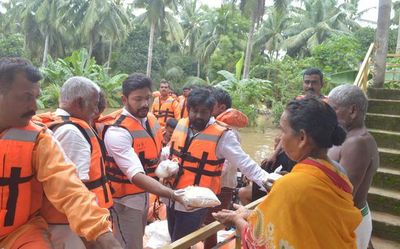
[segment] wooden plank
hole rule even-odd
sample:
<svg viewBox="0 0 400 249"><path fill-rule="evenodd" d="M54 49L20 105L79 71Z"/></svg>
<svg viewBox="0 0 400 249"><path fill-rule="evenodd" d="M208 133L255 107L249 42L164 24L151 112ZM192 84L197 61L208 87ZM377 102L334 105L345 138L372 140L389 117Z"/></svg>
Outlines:
<svg viewBox="0 0 400 249"><path fill-rule="evenodd" d="M204 240L210 236L225 228L225 226L217 221L214 222L205 226L186 236L176 241L165 247L163 248L168 249L185 249L190 248L190 246L194 245L203 240ZM248 209L253 209L265 199L265 197L263 197L245 206Z"/></svg>
<svg viewBox="0 0 400 249"><path fill-rule="evenodd" d="M365 91L366 91L367 83L368 79L366 78L365 80L365 76L366 72L368 75L369 71L369 60L373 50L374 46L374 45L372 42L366 54L358 73L354 82L354 86L355 85L361 88ZM364 88L363 86L364 84Z"/></svg>
<svg viewBox="0 0 400 249"><path fill-rule="evenodd" d="M387 54L387 57L395 58L400 57L400 54Z"/></svg>

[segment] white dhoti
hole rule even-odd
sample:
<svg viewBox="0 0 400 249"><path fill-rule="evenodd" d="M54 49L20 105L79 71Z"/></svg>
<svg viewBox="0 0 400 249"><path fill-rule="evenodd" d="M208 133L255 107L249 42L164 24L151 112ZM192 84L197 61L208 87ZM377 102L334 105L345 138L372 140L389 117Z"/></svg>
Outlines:
<svg viewBox="0 0 400 249"><path fill-rule="evenodd" d="M363 218L361 222L355 231L357 243L357 248L360 249L367 249L368 247L371 236L372 230L372 222L371 213L369 209L368 204L366 204L365 207L360 210Z"/></svg>

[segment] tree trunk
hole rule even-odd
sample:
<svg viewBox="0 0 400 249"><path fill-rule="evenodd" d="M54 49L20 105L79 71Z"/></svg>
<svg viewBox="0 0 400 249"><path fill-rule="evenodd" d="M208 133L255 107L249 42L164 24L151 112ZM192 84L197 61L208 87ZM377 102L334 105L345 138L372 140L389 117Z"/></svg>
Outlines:
<svg viewBox="0 0 400 249"><path fill-rule="evenodd" d="M93 43L92 39L90 39L89 48L88 55L88 59L90 59L92 54L93 48Z"/></svg>
<svg viewBox="0 0 400 249"><path fill-rule="evenodd" d="M153 48L154 38L156 26L156 21L152 21L150 29L149 41L148 48L148 54L147 67L146 74L149 78L151 76L152 62Z"/></svg>
<svg viewBox="0 0 400 249"><path fill-rule="evenodd" d="M250 66L253 42L253 36L255 28L256 20L256 10L253 10L251 15L251 19L252 21L248 35L248 37L246 49L244 65L243 74L243 79L248 79L249 77Z"/></svg>
<svg viewBox="0 0 400 249"><path fill-rule="evenodd" d="M200 77L200 59L198 59L197 62L197 77Z"/></svg>
<svg viewBox="0 0 400 249"><path fill-rule="evenodd" d="M391 0L379 0L379 8L378 15L377 28L375 40L375 46L376 50L375 59L374 72L373 87L383 87L385 75L386 67L386 61L388 46L388 41L390 21L391 4Z"/></svg>
<svg viewBox="0 0 400 249"><path fill-rule="evenodd" d="M400 54L400 15L399 15L398 30L397 42L396 47L396 54Z"/></svg>
<svg viewBox="0 0 400 249"><path fill-rule="evenodd" d="M112 54L113 41L111 38L109 48L108 58L107 65L107 70L109 69L111 64Z"/></svg>
<svg viewBox="0 0 400 249"><path fill-rule="evenodd" d="M45 40L44 52L43 53L42 67L44 67L46 64L47 56L48 52L49 40L49 35L47 32Z"/></svg>

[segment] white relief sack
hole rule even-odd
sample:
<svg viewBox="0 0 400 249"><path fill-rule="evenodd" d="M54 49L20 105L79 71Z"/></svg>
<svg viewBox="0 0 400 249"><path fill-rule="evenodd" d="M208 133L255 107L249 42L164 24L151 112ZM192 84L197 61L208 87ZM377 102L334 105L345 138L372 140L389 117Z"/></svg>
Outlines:
<svg viewBox="0 0 400 249"><path fill-rule="evenodd" d="M219 206L221 203L217 197L211 189L203 187L193 186L189 186L185 188L175 191L175 195L183 196L183 200L185 204L186 205L190 207L199 208L203 208Z"/></svg>
<svg viewBox="0 0 400 249"><path fill-rule="evenodd" d="M157 167L155 171L156 176L160 178L166 178L174 175L177 174L177 173L179 169L178 161L175 159L171 160L167 159L168 160L161 161Z"/></svg>

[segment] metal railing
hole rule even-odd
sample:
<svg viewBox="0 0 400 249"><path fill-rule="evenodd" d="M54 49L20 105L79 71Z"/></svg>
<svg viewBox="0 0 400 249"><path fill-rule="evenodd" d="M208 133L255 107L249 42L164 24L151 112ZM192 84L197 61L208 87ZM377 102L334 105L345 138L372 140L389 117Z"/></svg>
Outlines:
<svg viewBox="0 0 400 249"><path fill-rule="evenodd" d="M368 85L368 78L370 71L370 65L372 60L371 59L372 53L374 49L374 44L372 43L369 48L362 63L358 73L354 82L354 86L355 85L359 87L365 92L367 91Z"/></svg>
<svg viewBox="0 0 400 249"><path fill-rule="evenodd" d="M225 226L217 221L214 222L205 226L186 236L163 248L168 249L182 249L191 248L189 247L196 244L199 242L204 240L210 236L225 228ZM265 196L245 206L248 209L253 209L264 200ZM237 233L236 236L232 236L226 239L231 240L236 239L235 246L237 248L241 248L241 242L240 237Z"/></svg>

